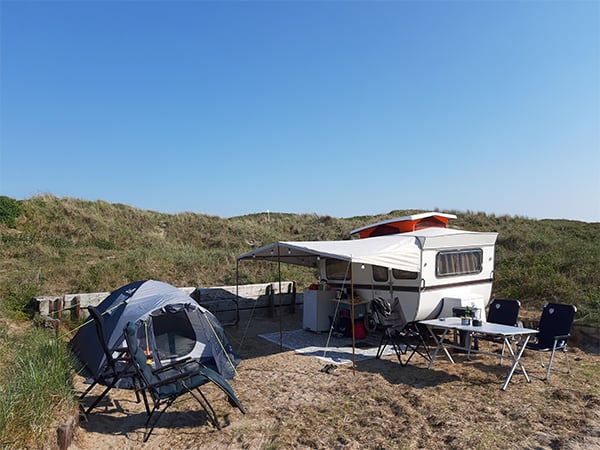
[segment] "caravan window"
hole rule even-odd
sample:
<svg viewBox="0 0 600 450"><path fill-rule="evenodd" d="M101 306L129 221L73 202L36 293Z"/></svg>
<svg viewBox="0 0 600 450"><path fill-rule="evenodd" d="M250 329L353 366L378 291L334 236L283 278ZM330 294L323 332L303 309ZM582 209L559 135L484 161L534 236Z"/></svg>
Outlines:
<svg viewBox="0 0 600 450"><path fill-rule="evenodd" d="M417 279L418 275L418 272L415 272L398 269L392 269L392 275L394 279L401 280L412 280Z"/></svg>
<svg viewBox="0 0 600 450"><path fill-rule="evenodd" d="M327 259L325 264L326 270L326 278L329 280L351 280L351 273L350 266L349 262L337 260Z"/></svg>
<svg viewBox="0 0 600 450"><path fill-rule="evenodd" d="M483 252L482 249L470 249L466 250L442 251L436 255L436 274L438 277L455 276L480 273L482 269Z"/></svg>
<svg viewBox="0 0 600 450"><path fill-rule="evenodd" d="M388 280L388 268L380 266L374 266L376 265L372 266L372 270L373 280L377 282L387 282Z"/></svg>

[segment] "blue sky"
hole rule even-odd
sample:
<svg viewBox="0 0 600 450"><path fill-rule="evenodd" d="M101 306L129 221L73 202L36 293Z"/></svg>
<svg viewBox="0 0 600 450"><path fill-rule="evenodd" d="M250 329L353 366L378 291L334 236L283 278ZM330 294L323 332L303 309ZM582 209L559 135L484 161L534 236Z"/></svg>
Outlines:
<svg viewBox="0 0 600 450"><path fill-rule="evenodd" d="M397 209L440 209L600 222L600 1L263 1L64 1L1 1L0 118L0 194L20 199L43 194L128 204L138 208L171 213L188 211L227 217L267 211L320 214L341 217L385 213Z"/></svg>

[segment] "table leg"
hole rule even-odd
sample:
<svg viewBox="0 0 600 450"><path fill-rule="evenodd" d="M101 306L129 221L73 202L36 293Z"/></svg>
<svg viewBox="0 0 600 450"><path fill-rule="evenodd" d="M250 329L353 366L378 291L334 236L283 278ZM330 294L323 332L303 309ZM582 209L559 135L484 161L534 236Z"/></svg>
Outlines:
<svg viewBox="0 0 600 450"><path fill-rule="evenodd" d="M469 361L471 360L471 356L472 338L472 333L468 332L467 332L465 337L467 348L467 360Z"/></svg>
<svg viewBox="0 0 600 450"><path fill-rule="evenodd" d="M527 381L529 384L530 379L523 365L520 360L526 346L531 335L527 335L519 350L516 356L514 352L510 343L506 337L504 338L506 346L508 347L510 352L513 357L514 361L512 365L508 375L503 384L500 390L506 390L507 387L518 364L520 366Z"/></svg>
<svg viewBox="0 0 600 450"><path fill-rule="evenodd" d="M430 333L437 345L433 353L432 353L430 361L428 365L428 369L430 369L440 349L443 349L451 363L454 364L454 361L451 356L447 349L443 344L446 335L450 329L444 329L442 336L438 339L431 327L427 327Z"/></svg>

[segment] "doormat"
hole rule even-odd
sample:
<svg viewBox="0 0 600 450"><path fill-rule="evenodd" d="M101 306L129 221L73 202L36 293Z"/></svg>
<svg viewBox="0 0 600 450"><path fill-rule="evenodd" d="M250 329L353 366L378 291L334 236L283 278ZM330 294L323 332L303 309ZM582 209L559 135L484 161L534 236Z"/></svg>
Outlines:
<svg viewBox="0 0 600 450"><path fill-rule="evenodd" d="M289 331L277 332L258 335L262 338L277 345L281 343L282 347L292 350L299 354L316 357L329 363L338 364L342 364L351 363L353 359L352 339L348 337L338 337L332 335L327 346L328 333L318 333L301 329ZM354 361L359 361L376 357L380 339L380 334L369 335L364 339L356 340L354 351ZM388 355L393 354L393 349L389 346L384 350L383 355Z"/></svg>

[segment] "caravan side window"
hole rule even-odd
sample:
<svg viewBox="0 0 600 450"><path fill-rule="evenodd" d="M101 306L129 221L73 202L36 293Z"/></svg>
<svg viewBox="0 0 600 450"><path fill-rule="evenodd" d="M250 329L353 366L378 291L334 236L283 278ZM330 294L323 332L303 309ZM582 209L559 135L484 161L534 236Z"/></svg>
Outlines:
<svg viewBox="0 0 600 450"><path fill-rule="evenodd" d="M373 280L376 282L387 282L388 280L388 270L386 267L378 266L374 266L376 265L372 266L372 270Z"/></svg>
<svg viewBox="0 0 600 450"><path fill-rule="evenodd" d="M415 272L398 269L392 269L392 275L394 279L401 280L412 280L417 279L418 275L418 272Z"/></svg>
<svg viewBox="0 0 600 450"><path fill-rule="evenodd" d="M325 263L326 274L327 280L351 280L351 270L349 262L345 261L331 259L327 259Z"/></svg>
<svg viewBox="0 0 600 450"><path fill-rule="evenodd" d="M455 276L480 273L482 269L483 252L482 249L467 249L465 250L441 251L436 255L436 276L440 277L451 276Z"/></svg>

